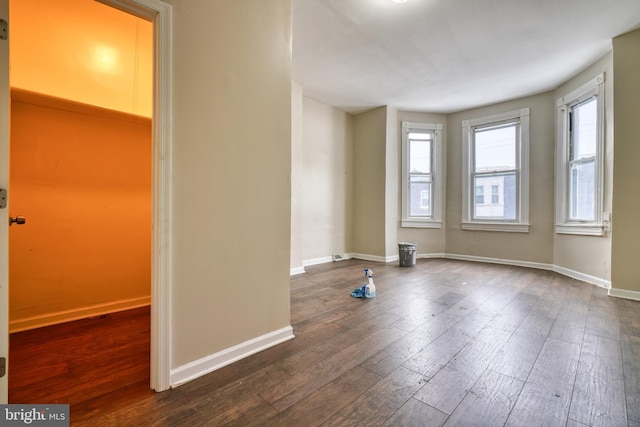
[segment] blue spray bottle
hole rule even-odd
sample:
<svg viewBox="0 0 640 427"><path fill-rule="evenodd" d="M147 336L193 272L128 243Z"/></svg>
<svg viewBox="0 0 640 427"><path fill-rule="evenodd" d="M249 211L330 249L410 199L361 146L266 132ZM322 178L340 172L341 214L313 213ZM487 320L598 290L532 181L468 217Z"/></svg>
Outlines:
<svg viewBox="0 0 640 427"><path fill-rule="evenodd" d="M368 282L365 286L365 292L364 294L366 298L374 298L376 295L376 290L375 285L373 281L373 273L371 269L367 268L363 271L365 271L365 275L368 279Z"/></svg>

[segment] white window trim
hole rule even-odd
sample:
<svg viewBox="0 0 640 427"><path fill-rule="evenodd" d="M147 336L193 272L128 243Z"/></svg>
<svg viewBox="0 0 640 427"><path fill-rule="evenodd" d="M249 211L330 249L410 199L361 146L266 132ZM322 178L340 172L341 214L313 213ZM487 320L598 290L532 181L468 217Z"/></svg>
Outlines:
<svg viewBox="0 0 640 427"><path fill-rule="evenodd" d="M402 189L401 193L402 213L401 227L412 228L442 228L442 186L443 182L442 169L442 140L443 124L437 124L417 123L409 122L402 122ZM433 131L434 137L432 144L432 192L431 196L432 210L432 215L428 218L413 217L409 215L410 211L409 202L409 151L407 135L410 130L426 130Z"/></svg>
<svg viewBox="0 0 640 427"><path fill-rule="evenodd" d="M522 109L485 117L462 121L462 128L463 145L462 208L463 206L461 229L466 230L473 230L528 233L530 228L529 217L529 108ZM475 190L471 181L472 177L471 171L473 170L472 135L474 127L515 119L519 119L520 124L519 144L516 148L518 176L518 197L517 216L516 220L485 220L473 219L471 197L475 195Z"/></svg>
<svg viewBox="0 0 640 427"><path fill-rule="evenodd" d="M557 99L557 129L556 152L556 216L555 233L560 234L567 234L601 236L605 235L603 223L604 177L604 131L605 123L604 118L605 106L604 87L605 75L603 73L566 95ZM598 125L596 163L596 172L595 217L594 221L588 222L569 221L568 163L569 155L568 151L569 135L568 116L570 107L577 102L587 99L595 95L598 99L597 105Z"/></svg>

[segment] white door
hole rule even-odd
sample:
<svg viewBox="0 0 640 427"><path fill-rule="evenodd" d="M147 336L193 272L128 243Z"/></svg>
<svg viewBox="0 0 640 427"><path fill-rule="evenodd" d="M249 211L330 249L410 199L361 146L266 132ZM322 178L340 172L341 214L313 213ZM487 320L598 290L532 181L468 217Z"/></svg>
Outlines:
<svg viewBox="0 0 640 427"><path fill-rule="evenodd" d="M7 375L9 350L8 322L8 230L9 213L8 197L6 197L7 206L0 209L0 376L0 404L8 403L8 373ZM0 188L8 190L9 178L9 69L9 41L2 36L0 40ZM8 0L0 0L0 19L9 22L9 13ZM0 33L4 33L1 27Z"/></svg>

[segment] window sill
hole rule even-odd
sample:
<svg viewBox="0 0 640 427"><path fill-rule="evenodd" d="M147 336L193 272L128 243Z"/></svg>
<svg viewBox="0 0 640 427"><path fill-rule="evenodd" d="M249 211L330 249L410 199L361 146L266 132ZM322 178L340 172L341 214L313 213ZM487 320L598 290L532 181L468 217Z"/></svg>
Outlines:
<svg viewBox="0 0 640 427"><path fill-rule="evenodd" d="M442 228L442 221L432 220L405 220L407 219L401 221L401 227L406 228L427 228L438 229Z"/></svg>
<svg viewBox="0 0 640 427"><path fill-rule="evenodd" d="M528 233L530 228L530 224L512 223L481 222L463 222L461 226L463 230L476 231L488 231L509 232Z"/></svg>
<svg viewBox="0 0 640 427"><path fill-rule="evenodd" d="M603 226L598 224L593 224L589 225L583 224L557 224L555 227L556 234L586 235L593 236L603 236L605 235Z"/></svg>

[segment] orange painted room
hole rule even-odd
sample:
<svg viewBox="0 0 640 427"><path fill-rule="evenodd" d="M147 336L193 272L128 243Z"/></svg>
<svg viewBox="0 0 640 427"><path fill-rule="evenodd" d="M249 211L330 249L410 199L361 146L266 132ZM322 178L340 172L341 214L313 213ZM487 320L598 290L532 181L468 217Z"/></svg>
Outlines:
<svg viewBox="0 0 640 427"><path fill-rule="evenodd" d="M150 304L152 177L151 127L152 89L152 24L91 0L68 0L64 2L46 2L31 0L15 0L10 3L13 30L10 48L11 120L10 178L12 189L12 213L26 217L26 224L12 226L9 235L9 268L10 274L9 325L11 333Z"/></svg>

